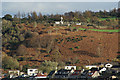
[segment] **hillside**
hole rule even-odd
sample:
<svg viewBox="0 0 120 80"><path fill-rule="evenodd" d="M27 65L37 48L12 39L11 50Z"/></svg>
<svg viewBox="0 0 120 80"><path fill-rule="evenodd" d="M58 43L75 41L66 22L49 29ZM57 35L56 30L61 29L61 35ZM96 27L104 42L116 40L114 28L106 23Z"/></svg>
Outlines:
<svg viewBox="0 0 120 80"><path fill-rule="evenodd" d="M24 45L25 48L24 49L22 55L16 55L18 48L17 49L13 51L9 51L12 53L12 56L15 55L21 66L22 65L26 65L28 64L32 66L33 65L39 65L46 60L61 62L65 62L68 65L77 65L79 66L91 64L102 62L106 62L109 60L107 59L112 60L115 58L116 58L118 50L118 34L120 33L112 32L114 33L105 32L89 31L91 30L85 31L80 30L76 31L70 31L68 27L61 27L59 26L46 28L42 25L39 25L35 28L30 28L27 26L22 29L33 31L32 32L33 37L25 39L25 40L17 46L19 47L20 45ZM3 46L3 51L8 53L6 49L4 51L4 47ZM50 29L51 31L51 33L47 33L49 32ZM82 26L77 26L80 27ZM35 31L36 29L36 33ZM21 50L20 52L22 52ZM39 44L41 45L38 45Z"/></svg>
<svg viewBox="0 0 120 80"><path fill-rule="evenodd" d="M80 13L82 12L69 12L65 13L62 15L58 14L52 15L41 15L43 14L37 15L36 11L29 13L25 16L15 15L13 16L9 14L6 14L2 19L2 50L4 54L3 57L3 63L2 65L5 70L14 69L18 69L25 72L29 68L38 68L40 71L49 73L51 71L56 69L57 66L59 70L60 69L62 68L66 65L75 65L82 68L85 64L86 65L101 63L115 61L115 60L119 61L120 57L118 49L118 42L119 28L120 26L118 22L120 18L117 18L118 14L117 10L115 8L115 13L113 10L108 12L108 13L101 11L103 12L97 12L87 11Z"/></svg>

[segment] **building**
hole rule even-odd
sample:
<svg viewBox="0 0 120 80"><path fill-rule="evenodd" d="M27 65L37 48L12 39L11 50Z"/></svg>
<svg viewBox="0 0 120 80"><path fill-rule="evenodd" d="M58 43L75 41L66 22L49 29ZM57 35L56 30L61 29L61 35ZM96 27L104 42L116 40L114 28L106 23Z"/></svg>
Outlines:
<svg viewBox="0 0 120 80"><path fill-rule="evenodd" d="M65 66L65 69L68 70L73 70L71 69L76 70L76 66Z"/></svg>
<svg viewBox="0 0 120 80"><path fill-rule="evenodd" d="M88 65L84 67L88 69L94 68L97 68L97 66L95 65Z"/></svg>
<svg viewBox="0 0 120 80"><path fill-rule="evenodd" d="M54 70L52 71L48 74L47 78L53 78L57 72L57 71Z"/></svg>
<svg viewBox="0 0 120 80"><path fill-rule="evenodd" d="M113 65L109 63L108 63L106 64L105 65L106 68L111 68Z"/></svg>
<svg viewBox="0 0 120 80"><path fill-rule="evenodd" d="M31 76L36 76L38 72L38 69L28 69L27 72L28 75Z"/></svg>
<svg viewBox="0 0 120 80"><path fill-rule="evenodd" d="M47 78L47 75L40 73L39 73L34 77L37 78Z"/></svg>
<svg viewBox="0 0 120 80"><path fill-rule="evenodd" d="M80 76L82 71L80 70L75 70L70 76L69 78L79 78L79 76Z"/></svg>
<svg viewBox="0 0 120 80"><path fill-rule="evenodd" d="M56 25L63 24L63 17L61 17L61 21L56 21L55 23Z"/></svg>
<svg viewBox="0 0 120 80"><path fill-rule="evenodd" d="M19 76L20 75L20 71L18 70L9 70L8 72L10 76L10 78L14 78Z"/></svg>
<svg viewBox="0 0 120 80"><path fill-rule="evenodd" d="M55 72L54 78L69 78L69 77L74 71L75 70L71 70L61 69L62 70L58 70L56 74Z"/></svg>
<svg viewBox="0 0 120 80"><path fill-rule="evenodd" d="M89 71L87 75L88 78L95 78L99 76L100 76L99 71Z"/></svg>
<svg viewBox="0 0 120 80"><path fill-rule="evenodd" d="M80 26L81 25L83 24L81 23L76 23L76 25Z"/></svg>
<svg viewBox="0 0 120 80"><path fill-rule="evenodd" d="M103 68L99 70L99 73L105 72L107 70L104 66Z"/></svg>
<svg viewBox="0 0 120 80"><path fill-rule="evenodd" d="M84 79L91 78L96 78L100 76L99 71L97 68L91 68L91 70L86 70L82 73L81 74L79 78L86 78Z"/></svg>

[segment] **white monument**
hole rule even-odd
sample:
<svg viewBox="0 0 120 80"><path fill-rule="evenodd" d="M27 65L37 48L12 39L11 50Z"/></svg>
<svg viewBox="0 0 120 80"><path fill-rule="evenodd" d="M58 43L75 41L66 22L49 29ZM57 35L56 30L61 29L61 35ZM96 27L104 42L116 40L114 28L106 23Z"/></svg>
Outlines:
<svg viewBox="0 0 120 80"><path fill-rule="evenodd" d="M61 19L60 23L63 24L63 17L61 17Z"/></svg>

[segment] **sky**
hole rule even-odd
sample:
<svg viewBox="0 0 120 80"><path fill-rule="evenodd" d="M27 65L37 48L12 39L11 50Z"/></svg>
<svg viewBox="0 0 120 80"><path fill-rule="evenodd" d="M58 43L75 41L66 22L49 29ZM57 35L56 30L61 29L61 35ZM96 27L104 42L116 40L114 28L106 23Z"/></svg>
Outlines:
<svg viewBox="0 0 120 80"><path fill-rule="evenodd" d="M41 12L43 14L62 14L66 12L75 11L81 11L90 10L94 11L105 10L110 10L114 8L118 8L118 2L36 2L31 0L28 2L14 2L14 0L10 2L10 0L4 0L2 3L2 16L6 15L4 14L9 14L13 15L18 13L20 11L22 13L27 13L32 11L36 11L37 13ZM24 0L26 1L28 0Z"/></svg>
<svg viewBox="0 0 120 80"><path fill-rule="evenodd" d="M2 0L2 2L119 2L119 0Z"/></svg>

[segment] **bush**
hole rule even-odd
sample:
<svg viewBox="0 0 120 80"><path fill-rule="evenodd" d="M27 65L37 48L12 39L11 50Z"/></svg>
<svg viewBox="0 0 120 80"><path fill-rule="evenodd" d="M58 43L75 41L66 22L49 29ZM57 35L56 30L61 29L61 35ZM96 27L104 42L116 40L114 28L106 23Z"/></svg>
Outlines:
<svg viewBox="0 0 120 80"><path fill-rule="evenodd" d="M16 60L20 61L25 61L26 59L26 57L21 57Z"/></svg>
<svg viewBox="0 0 120 80"><path fill-rule="evenodd" d="M120 55L118 55L117 58L120 59Z"/></svg>
<svg viewBox="0 0 120 80"><path fill-rule="evenodd" d="M19 67L19 62L15 59L9 56L5 56L2 61L2 67L5 69L18 69Z"/></svg>
<svg viewBox="0 0 120 80"><path fill-rule="evenodd" d="M23 70L21 70L27 73L27 69L30 67L28 63L27 65L25 65L23 66Z"/></svg>
<svg viewBox="0 0 120 80"><path fill-rule="evenodd" d="M21 44L16 51L17 51L17 55L22 56L28 54L26 46L25 46Z"/></svg>
<svg viewBox="0 0 120 80"><path fill-rule="evenodd" d="M74 48L69 48L70 50L74 50Z"/></svg>
<svg viewBox="0 0 120 80"><path fill-rule="evenodd" d="M44 61L39 68L39 70L42 70L44 72L42 73L47 72L48 73L52 71L52 70L56 70L56 68L58 65L58 63L56 62L46 61L45 59L45 63Z"/></svg>
<svg viewBox="0 0 120 80"><path fill-rule="evenodd" d="M119 54L120 54L120 52L116 52Z"/></svg>
<svg viewBox="0 0 120 80"><path fill-rule="evenodd" d="M37 27L37 22L34 22L33 25L33 27Z"/></svg>
<svg viewBox="0 0 120 80"><path fill-rule="evenodd" d="M58 42L58 39L55 39L56 42Z"/></svg>
<svg viewBox="0 0 120 80"><path fill-rule="evenodd" d="M46 55L43 57L50 57L50 55Z"/></svg>
<svg viewBox="0 0 120 80"><path fill-rule="evenodd" d="M30 38L32 38L32 34L31 31L28 31L25 35L25 39Z"/></svg>
<svg viewBox="0 0 120 80"><path fill-rule="evenodd" d="M78 49L79 49L79 46L74 47Z"/></svg>

